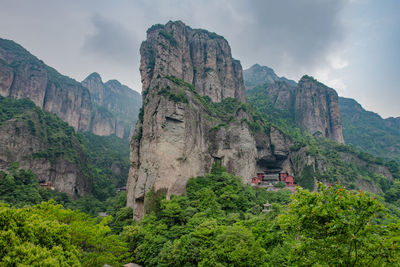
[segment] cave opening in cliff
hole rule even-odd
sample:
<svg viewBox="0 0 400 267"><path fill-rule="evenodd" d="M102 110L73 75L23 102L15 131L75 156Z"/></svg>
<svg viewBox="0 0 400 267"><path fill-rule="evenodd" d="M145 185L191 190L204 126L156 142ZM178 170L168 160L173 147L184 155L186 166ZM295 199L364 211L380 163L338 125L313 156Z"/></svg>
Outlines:
<svg viewBox="0 0 400 267"><path fill-rule="evenodd" d="M271 158L262 158L256 161L257 172L262 172L274 170L279 171L277 170L282 171L282 165L286 157L275 157Z"/></svg>

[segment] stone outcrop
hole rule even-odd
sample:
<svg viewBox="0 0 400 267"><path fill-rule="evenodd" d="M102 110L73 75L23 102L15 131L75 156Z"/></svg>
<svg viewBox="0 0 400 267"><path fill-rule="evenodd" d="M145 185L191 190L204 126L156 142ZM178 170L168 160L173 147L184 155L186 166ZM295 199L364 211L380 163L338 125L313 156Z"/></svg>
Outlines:
<svg viewBox="0 0 400 267"><path fill-rule="evenodd" d="M193 85L199 94L209 96L213 102L219 102L223 99L229 97L245 102L245 88L243 82L241 65L239 61L235 60L231 57L231 50L227 42L223 37L205 30L192 29L185 26L181 21L173 23L169 23L165 25L155 25L147 31L147 40L141 44L140 52L142 56L140 70L142 78L142 87L144 91L155 86L151 83L156 81L157 76L164 77L168 75L176 77L185 81Z"/></svg>
<svg viewBox="0 0 400 267"><path fill-rule="evenodd" d="M55 70L46 65L19 45L9 40L0 39L0 95L6 97L11 97L19 99L24 98L29 98L39 107L46 111L56 114L70 125L76 130L88 131L90 129L91 109L92 108L89 91L79 83L67 77L60 74Z"/></svg>
<svg viewBox="0 0 400 267"><path fill-rule="evenodd" d="M104 83L98 73L91 73L82 83L82 85L89 89L92 101L94 104L90 126L90 131L98 135L111 135L113 134L121 138L128 138L131 134L131 130L136 123L142 99L140 94L114 79Z"/></svg>
<svg viewBox="0 0 400 267"><path fill-rule="evenodd" d="M299 127L312 134L318 136L322 136L340 143L344 143L342 128L342 122L339 107L338 96L335 90L324 85L308 75L303 76L297 84L284 78L279 78L270 68L256 64L249 69L245 71L245 83L250 91L259 85L267 92L269 101L271 102L274 108L282 110L287 110Z"/></svg>
<svg viewBox="0 0 400 267"><path fill-rule="evenodd" d="M134 219L141 219L151 204L152 198L148 196L150 191L152 197L165 194L168 199L171 195L184 193L187 181L191 177L202 176L210 171L213 164L220 164L226 167L227 171L242 178L246 184L256 173L272 169L280 169L294 175L301 181L309 178L312 184L318 179L328 183L332 170L336 169L337 159L331 161L328 151L338 145L320 140L319 154L300 140L292 139L279 130L279 124L266 124L251 107L244 103L245 93L240 63L232 59L229 46L224 38L204 30L192 29L179 21L151 27L147 32L147 39L141 45L141 64L140 69L143 86L143 106L130 145L130 167L127 185L127 205L134 209ZM268 90L268 98L277 109L289 110L293 117L304 130L342 142L341 123L336 92L308 76L304 76L297 85L283 80L277 80L262 87L257 87L253 90ZM385 175L389 179L393 178L385 166L370 164L351 151L344 152L341 146L339 157L345 162ZM346 182L364 189L379 193L380 189L377 183L370 182L359 173L347 178Z"/></svg>
<svg viewBox="0 0 400 267"><path fill-rule="evenodd" d="M306 131L314 135L320 134L325 137L336 141L340 143L344 143L344 140L342 130L342 124L338 101L338 96L335 90L326 86L309 76L303 76L299 82L295 93L294 110L295 120L298 125Z"/></svg>
<svg viewBox="0 0 400 267"><path fill-rule="evenodd" d="M252 131L248 124L255 120L245 109L245 91L240 63L232 58L229 45L224 38L204 30L192 29L178 21L154 26L147 31L147 40L141 44L141 64L140 68L143 85L143 112L139 118L131 143L131 166L127 184L127 205L134 208L134 218L140 218L144 215L146 207L146 196L149 191L158 192L166 192L167 196L184 193L187 180L191 177L200 176L210 171L213 163L224 165L228 171L243 178L246 183L258 171L277 164L291 168L289 153L290 140L276 129L272 128L269 133ZM227 112L220 111L223 106L230 106L226 103L236 106Z"/></svg>
<svg viewBox="0 0 400 267"><path fill-rule="evenodd" d="M0 124L0 169L5 170L14 162L18 162L20 168L29 169L37 176L40 182L51 182L51 185L58 191L67 193L71 197L83 196L91 191L92 186L91 179L84 175L77 163L73 162L62 156L55 158L50 158L35 156L35 154L45 151L49 148L49 144L38 134L33 134L28 122L33 121L40 123L36 113L32 112L24 113L24 117L28 117L29 121L22 119L11 119ZM86 163L86 158L79 144L74 144L75 149L79 155L81 164ZM38 129L41 129L39 124Z"/></svg>
<svg viewBox="0 0 400 267"><path fill-rule="evenodd" d="M296 82L292 80L290 80L284 77L280 77L275 73L273 69L266 66L261 66L257 64L252 65L249 69L243 70L243 74L245 85L248 90L250 90L256 87L257 86L262 85L268 83L268 84L272 84L279 81L283 81L288 83L288 84L292 86L296 86Z"/></svg>

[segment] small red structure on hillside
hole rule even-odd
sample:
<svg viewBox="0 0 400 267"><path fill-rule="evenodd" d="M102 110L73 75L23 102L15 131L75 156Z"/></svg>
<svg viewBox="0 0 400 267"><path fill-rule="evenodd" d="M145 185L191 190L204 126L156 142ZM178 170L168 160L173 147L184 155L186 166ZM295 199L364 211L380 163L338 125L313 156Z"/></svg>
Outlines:
<svg viewBox="0 0 400 267"><path fill-rule="evenodd" d="M292 186L296 185L294 183L294 177L288 174L288 172L283 173L282 171L280 174L279 172L279 178L280 182L284 182L286 185L287 186Z"/></svg>
<svg viewBox="0 0 400 267"><path fill-rule="evenodd" d="M288 172L282 172L282 171L278 169L276 170L268 170L266 171L261 173L257 173L257 176L253 177L251 180L251 185L255 187L267 188L269 190L276 190L275 185L279 182L284 183L286 188L290 189L293 193L295 187L294 178L293 176L288 174Z"/></svg>

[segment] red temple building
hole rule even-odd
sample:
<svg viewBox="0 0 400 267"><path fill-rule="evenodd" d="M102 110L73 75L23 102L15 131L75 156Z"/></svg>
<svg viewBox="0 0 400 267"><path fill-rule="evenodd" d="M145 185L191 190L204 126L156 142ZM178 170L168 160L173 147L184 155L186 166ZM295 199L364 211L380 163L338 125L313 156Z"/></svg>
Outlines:
<svg viewBox="0 0 400 267"><path fill-rule="evenodd" d="M268 170L268 171L257 173L257 176L253 177L251 181L251 185L258 188L265 188L268 190L273 190L275 191L279 189L279 186L274 186L276 185L280 182L285 184L285 188L286 188L294 192L296 184L294 182L294 178L293 176L288 174L288 172L283 172L280 170Z"/></svg>

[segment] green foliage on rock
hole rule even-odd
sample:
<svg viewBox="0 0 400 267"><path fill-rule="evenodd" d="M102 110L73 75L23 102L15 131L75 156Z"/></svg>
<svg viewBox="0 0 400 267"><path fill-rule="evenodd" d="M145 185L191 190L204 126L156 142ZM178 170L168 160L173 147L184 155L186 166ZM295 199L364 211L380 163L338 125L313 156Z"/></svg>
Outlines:
<svg viewBox="0 0 400 267"><path fill-rule="evenodd" d="M17 207L23 207L23 206L36 204L53 199L64 205L70 203L70 200L66 194L50 190L47 190L39 187L38 178L29 170L19 169L19 165L16 161L9 169L7 172L3 171L0 171L0 202L4 202Z"/></svg>
<svg viewBox="0 0 400 267"><path fill-rule="evenodd" d="M159 31L159 35L163 36L163 37L169 41L172 46L177 46L177 42L172 33L170 33L167 31L163 29Z"/></svg>
<svg viewBox="0 0 400 267"><path fill-rule="evenodd" d="M269 123L273 127L278 129L286 135L290 137L292 143L291 152L297 152L302 149L306 156L312 156L315 160L315 166L307 166L303 169L299 169L295 175L295 182L305 188L312 190L314 181L322 181L330 183L335 183L339 180L346 188L353 189L358 187L360 183L369 185L372 189L386 191L392 181L375 173L376 169L387 166L394 178L400 177L400 167L395 161L387 162L362 151L357 150L353 147L348 145L340 144L322 137L316 137L304 132L297 127L293 119L292 111L276 109L270 99L265 85L255 87L247 92L248 104L261 114L263 119ZM323 166L316 164L321 162Z"/></svg>
<svg viewBox="0 0 400 267"><path fill-rule="evenodd" d="M108 180L112 179L112 183L117 187L121 187L125 186L129 170L129 144L128 140L122 139L115 136L99 136L89 132L79 133L79 134L86 149L86 154L90 164L101 170L102 174L106 176Z"/></svg>
<svg viewBox="0 0 400 267"><path fill-rule="evenodd" d="M13 119L15 122L20 122L25 123L31 134L41 139L46 145L46 149L37 152L33 154L33 157L40 158L45 158L54 161L59 157L62 157L70 162L74 162L84 168L81 156L81 140L75 133L73 128L53 114L48 113L35 106L31 100L25 99L19 100L2 97L0 95L0 125L6 121Z"/></svg>

